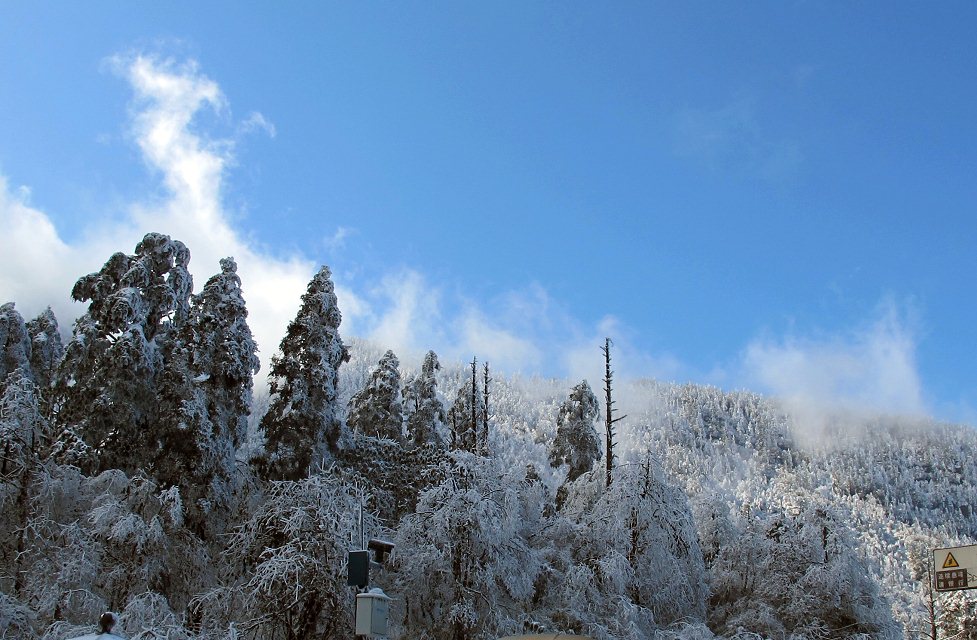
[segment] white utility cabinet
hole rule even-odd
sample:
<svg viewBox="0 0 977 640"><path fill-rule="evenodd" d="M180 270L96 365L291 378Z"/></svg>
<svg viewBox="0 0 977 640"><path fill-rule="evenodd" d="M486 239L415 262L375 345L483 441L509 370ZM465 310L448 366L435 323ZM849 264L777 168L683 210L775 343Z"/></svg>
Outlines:
<svg viewBox="0 0 977 640"><path fill-rule="evenodd" d="M356 608L355 631L356 635L375 637L385 637L387 633L390 598L379 588L372 588L367 592L356 595Z"/></svg>

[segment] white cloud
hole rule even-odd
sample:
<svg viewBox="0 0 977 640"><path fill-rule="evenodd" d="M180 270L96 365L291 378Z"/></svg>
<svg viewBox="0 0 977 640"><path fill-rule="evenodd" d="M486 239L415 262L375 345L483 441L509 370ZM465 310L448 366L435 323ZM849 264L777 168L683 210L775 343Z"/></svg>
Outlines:
<svg viewBox="0 0 977 640"><path fill-rule="evenodd" d="M317 265L302 255L274 255L250 241L232 226L233 213L223 202L228 170L234 163L235 140L210 136L199 127L200 116L209 111L226 120L230 110L218 84L204 75L194 61L180 63L151 56L114 57L111 67L130 84L134 94L127 133L163 187L163 196L145 197L124 207L124 216L91 221L78 240L66 242L45 213L30 206L27 189L11 189L0 175L0 223L7 232L0 237L0 301L14 300L26 317L52 303L64 327L85 309L67 299L76 278L97 269L115 251L130 251L147 231L158 231L185 242L193 253L190 265L198 290L226 255L237 260L249 311L249 323L259 343L264 373ZM677 367L672 361L638 355L620 324L609 319L593 330L581 328L578 321L535 283L484 302L474 302L461 295L446 296L443 288L412 268L388 272L378 283L362 286L334 270L345 335L366 337L407 357L434 348L443 358L465 361L475 355L498 371L557 374L588 369L602 374L599 347L605 335L612 335L621 346L614 362L619 375L656 375ZM236 131L259 127L273 134L273 128L262 115L253 113ZM340 226L326 245L337 249L353 231Z"/></svg>
<svg viewBox="0 0 977 640"><path fill-rule="evenodd" d="M540 348L529 339L521 336L502 326L494 323L480 311L471 308L460 320L459 340L452 349L452 355L457 358L465 356L461 354L483 354L481 359L490 361L496 368L505 371L539 371L542 356Z"/></svg>
<svg viewBox="0 0 977 640"><path fill-rule="evenodd" d="M781 340L760 339L751 343L744 353L744 367L747 383L783 399L802 435L816 441L838 426L855 429L868 415L879 414L921 416L928 413L915 357L916 341L910 323L894 302L886 301L881 307L878 318L866 327L843 334L810 338L787 337Z"/></svg>
<svg viewBox="0 0 977 640"><path fill-rule="evenodd" d="M113 59L113 68L132 85L134 96L129 133L149 167L160 175L166 196L161 199L136 202L129 206L124 220L94 220L79 241L66 244L47 215L29 206L24 199L12 193L0 177L0 223L7 231L0 242L0 297L15 300L26 315L35 313L52 302L64 326L84 309L64 303L76 278L97 269L115 251L131 251L145 232L158 231L185 242L192 252L191 268L198 288L210 275L218 271L221 257L232 256L237 260L250 313L249 322L260 346L265 371L289 320L294 316L300 297L317 266L302 256L273 256L251 244L229 225L231 216L221 200L227 168L233 160L234 142L227 139L212 139L193 130L194 119L206 108L222 114L227 104L217 84L202 74L194 61L180 64L148 55Z"/></svg>
<svg viewBox="0 0 977 640"><path fill-rule="evenodd" d="M25 189L12 192L0 178L0 220L7 231L0 242L0 297L16 301L25 313L35 313L54 300L66 301L75 278L95 270L115 251L130 251L146 232L158 231L184 241L192 251L191 272L195 274L197 289L218 267L219 259L229 255L236 258L250 312L248 321L260 345L264 371L294 313L316 265L302 255L274 256L254 245L234 229L222 199L228 168L234 161L234 140L210 138L194 128L197 117L208 109L225 115L228 105L216 82L203 75L195 62L178 63L146 55L113 59L112 68L131 85L134 95L129 133L150 169L160 177L166 196L130 203L123 220L93 220L82 239L70 245L62 240L48 215L29 206ZM506 319L491 318L475 306L453 299L464 311L445 318L440 289L414 270L404 269L385 275L378 285L359 290L335 274L340 307L344 314L343 333L366 337L385 347L408 353L437 348L445 357L464 359L476 355L510 371L538 367L541 361L539 326L548 317L540 303L546 294L539 288L505 295L495 306ZM65 326L84 310L82 305L64 303L55 309ZM273 134L273 127L259 114L252 113L238 130L261 127ZM352 231L341 226L327 243L337 249ZM512 325L514 321L535 337L525 337Z"/></svg>
<svg viewBox="0 0 977 640"><path fill-rule="evenodd" d="M26 316L33 316L50 304L60 318L72 317L79 313L80 305L71 303L69 297L72 280L79 275L73 271L73 266L81 261L77 251L63 242L49 218L42 212L29 205L29 189L23 187L11 191L6 178L0 175L0 226L4 231L0 236L0 300L17 302L19 311Z"/></svg>
<svg viewBox="0 0 977 640"><path fill-rule="evenodd" d="M277 137L277 130L274 124L266 118L259 112L252 112L249 116L240 126L241 133L251 133L255 131L263 131L271 138Z"/></svg>

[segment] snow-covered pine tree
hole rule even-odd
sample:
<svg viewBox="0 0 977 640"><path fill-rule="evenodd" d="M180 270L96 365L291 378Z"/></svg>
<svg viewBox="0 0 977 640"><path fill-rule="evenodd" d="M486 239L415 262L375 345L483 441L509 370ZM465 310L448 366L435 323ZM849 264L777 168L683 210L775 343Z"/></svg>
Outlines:
<svg viewBox="0 0 977 640"><path fill-rule="evenodd" d="M585 379L572 389L567 400L561 405L557 419L557 432L549 451L549 461L552 467L558 467L565 464L569 466L567 482L571 482L592 469L595 462L601 459L601 450L600 441L593 423L599 412L599 402Z"/></svg>
<svg viewBox="0 0 977 640"><path fill-rule="evenodd" d="M407 440L417 446L428 443L440 445L442 441L441 434L446 418L445 410L437 392L436 374L440 369L440 364L434 351L429 351L425 356L420 373L408 381L404 388L404 409L406 414Z"/></svg>
<svg viewBox="0 0 977 640"><path fill-rule="evenodd" d="M45 311L32 320L25 324L31 341L31 368L35 381L42 392L46 392L52 385L57 368L64 354L64 349L57 320L52 310L49 306Z"/></svg>
<svg viewBox="0 0 977 640"><path fill-rule="evenodd" d="M156 385L162 368L161 350L170 333L185 316L191 283L186 267L190 257L184 244L160 233L149 233L137 244L134 255L114 253L100 271L80 278L73 287L72 298L89 302L88 311L77 320L58 373L55 396L57 424L81 438L94 450L96 468L117 468L133 472L155 456L153 438L146 433L154 424L157 411Z"/></svg>
<svg viewBox="0 0 977 640"><path fill-rule="evenodd" d="M270 406L260 425L266 437L265 454L257 463L260 472L264 477L274 479L298 479L306 476L311 466L322 462L337 445L342 427L336 404L339 366L350 358L338 332L341 319L330 271L324 265L310 282L296 317L289 325L278 354L272 358L270 377Z"/></svg>
<svg viewBox="0 0 977 640"><path fill-rule="evenodd" d="M251 404L253 387L253 376L259 369L258 348L247 322L248 313L241 289L241 282L234 259L229 257L220 260L221 272L208 280L199 294L194 296L189 318L191 357L191 371L195 380L205 392L207 412L215 430L215 437L229 440L232 451L242 446L247 434L247 419ZM224 464L234 464L232 459Z"/></svg>
<svg viewBox="0 0 977 640"><path fill-rule="evenodd" d="M10 302L0 305L0 389L2 389L7 376L16 371L20 371L28 377L33 378L30 362L31 356L31 339L22 315L15 309L15 303Z"/></svg>
<svg viewBox="0 0 977 640"><path fill-rule="evenodd" d="M226 513L227 501L224 497L233 470L234 450L229 437L219 437L210 419L204 390L194 378L190 367L191 349L183 339L188 332L180 330L166 345L163 369L158 382L159 417L153 429L156 455L152 461L151 470L156 481L165 488L178 487L189 525L196 534L205 537L213 531L210 520L211 512Z"/></svg>
<svg viewBox="0 0 977 640"><path fill-rule="evenodd" d="M363 389L350 399L347 425L354 431L365 435L397 441L402 440L403 413L401 401L401 388L399 368L399 361L393 351L388 350L381 358Z"/></svg>

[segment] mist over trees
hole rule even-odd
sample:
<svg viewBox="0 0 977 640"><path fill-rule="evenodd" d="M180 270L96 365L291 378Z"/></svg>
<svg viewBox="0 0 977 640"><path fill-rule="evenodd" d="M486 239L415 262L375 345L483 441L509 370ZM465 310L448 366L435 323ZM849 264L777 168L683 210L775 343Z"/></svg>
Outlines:
<svg viewBox="0 0 977 640"><path fill-rule="evenodd" d="M974 638L977 610L968 594L941 595L930 618L927 570L931 549L977 541L977 437L971 428L877 417L854 430L840 420L821 448L800 447L789 415L775 400L702 386L615 380L611 402L609 342L594 345L594 362L606 361L605 404L587 382L506 376L478 363L441 362L435 353L394 355L387 347L340 335L341 315L329 268L313 274L294 318L272 357L267 392L255 384L258 347L247 324L246 289L230 256L194 295L188 247L162 234L150 233L130 253L115 253L98 272L80 277L70 294L89 305L65 342L51 309L27 321L9 301L0 310L0 638L60 640L91 632L102 611L117 611L126 638L296 640L348 637L352 633L355 589L346 585L346 554L371 537L395 542L393 557L371 569L371 583L391 596L390 637L477 640L535 631L585 634L601 640L641 638L918 638L936 625L942 637Z"/></svg>

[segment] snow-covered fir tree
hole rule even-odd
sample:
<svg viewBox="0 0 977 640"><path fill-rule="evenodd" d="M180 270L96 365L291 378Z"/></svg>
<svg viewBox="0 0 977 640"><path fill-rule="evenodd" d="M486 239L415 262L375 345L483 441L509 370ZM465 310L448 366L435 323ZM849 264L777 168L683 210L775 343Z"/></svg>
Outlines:
<svg viewBox="0 0 977 640"><path fill-rule="evenodd" d="M338 307L330 270L324 265L310 282L295 319L289 324L278 353L272 358L270 376L270 406L260 424L266 440L264 457L258 461L262 475L276 479L297 479L307 476L311 467L322 463L337 446L341 433L342 424L337 409L338 369L349 357L338 330L342 317Z"/></svg>
<svg viewBox="0 0 977 640"><path fill-rule="evenodd" d="M0 389L6 377L16 371L21 371L23 375L33 378L31 366L31 340L24 319L15 307L15 303L11 302L0 305Z"/></svg>
<svg viewBox="0 0 977 640"><path fill-rule="evenodd" d="M207 412L219 438L228 438L235 450L243 445L247 432L247 417L251 407L254 374L259 371L258 348L247 322L248 315L234 258L225 258L220 261L221 272L210 278L199 293L193 297L189 321L191 356L191 368L194 379L205 393Z"/></svg>
<svg viewBox="0 0 977 640"><path fill-rule="evenodd" d="M403 390L407 440L416 446L428 443L438 445L442 444L442 433L446 419L444 406L438 394L436 377L441 365L434 351L429 351L424 358L420 373L408 380Z"/></svg>
<svg viewBox="0 0 977 640"><path fill-rule="evenodd" d="M160 233L149 233L136 245L135 255L113 254L101 270L78 279L72 291L74 300L90 302L87 312L77 320L58 374L56 402L58 424L84 441L94 452L94 463L98 469L116 468L138 470L155 455L154 438L150 433L156 417L158 377L162 369L162 349L169 334L187 315L191 282L187 267L190 257L184 244Z"/></svg>
<svg viewBox="0 0 977 640"><path fill-rule="evenodd" d="M587 381L583 381L572 388L567 400L561 405L557 419L557 431L549 451L549 460L552 467L568 465L567 481L572 481L591 470L595 462L601 459L601 442L593 423L599 412L599 404Z"/></svg>
<svg viewBox="0 0 977 640"><path fill-rule="evenodd" d="M26 326L31 342L31 352L30 363L34 379L41 389L46 390L50 388L54 380L55 373L64 353L64 348L57 320L52 310L48 308L31 321L27 322Z"/></svg>
<svg viewBox="0 0 977 640"><path fill-rule="evenodd" d="M397 441L402 441L403 415L401 396L400 363L393 351L388 350L381 358L366 384L350 401L347 419L347 424L353 431L370 436Z"/></svg>

